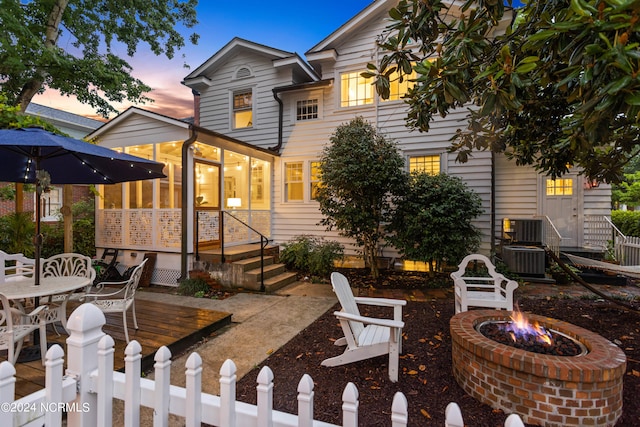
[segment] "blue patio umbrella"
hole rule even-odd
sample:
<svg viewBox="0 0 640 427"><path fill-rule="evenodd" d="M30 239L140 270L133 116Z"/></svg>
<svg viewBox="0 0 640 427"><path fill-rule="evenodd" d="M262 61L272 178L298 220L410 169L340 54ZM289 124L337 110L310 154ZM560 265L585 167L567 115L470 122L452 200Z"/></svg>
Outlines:
<svg viewBox="0 0 640 427"><path fill-rule="evenodd" d="M154 161L122 153L86 142L52 133L41 128L23 128L19 129L0 129L0 182L30 183L35 184L38 192L36 199L36 212L41 210L41 191L50 184L110 184L166 177L162 172L164 165ZM36 214L35 261L35 284L39 285L39 274L42 239L40 231L40 215Z"/></svg>

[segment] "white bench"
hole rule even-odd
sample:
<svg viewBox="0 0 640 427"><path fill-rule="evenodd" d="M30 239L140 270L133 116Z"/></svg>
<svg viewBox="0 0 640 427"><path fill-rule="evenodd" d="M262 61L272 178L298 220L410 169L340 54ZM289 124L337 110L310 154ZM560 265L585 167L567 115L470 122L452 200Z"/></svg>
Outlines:
<svg viewBox="0 0 640 427"><path fill-rule="evenodd" d="M503 309L513 311L513 292L519 286L516 281L508 279L503 275L495 271L495 267L486 256L479 254L472 254L465 257L459 265L459 270L450 274L454 282L455 300L455 313L466 311L471 307L478 307L499 309ZM479 267L478 263L483 263L486 267L486 272L482 268L482 272L488 275L484 275L475 274ZM466 270L470 263L476 263L474 270Z"/></svg>

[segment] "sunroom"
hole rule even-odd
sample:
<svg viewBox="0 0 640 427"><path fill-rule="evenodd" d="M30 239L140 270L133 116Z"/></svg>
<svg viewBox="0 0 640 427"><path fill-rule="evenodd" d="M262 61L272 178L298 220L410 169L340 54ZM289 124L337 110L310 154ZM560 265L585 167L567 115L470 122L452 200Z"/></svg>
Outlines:
<svg viewBox="0 0 640 427"><path fill-rule="evenodd" d="M200 251L258 242L271 236L271 194L274 153L178 120L137 109L124 117L120 116L90 135L98 140L100 145L163 163L166 178L97 187L96 218L96 246L100 255L105 248L119 248L119 264L124 267L140 263L145 255L152 252L156 261L151 280L153 284L176 285L180 278L184 278ZM137 129L131 128L131 122L136 122Z"/></svg>

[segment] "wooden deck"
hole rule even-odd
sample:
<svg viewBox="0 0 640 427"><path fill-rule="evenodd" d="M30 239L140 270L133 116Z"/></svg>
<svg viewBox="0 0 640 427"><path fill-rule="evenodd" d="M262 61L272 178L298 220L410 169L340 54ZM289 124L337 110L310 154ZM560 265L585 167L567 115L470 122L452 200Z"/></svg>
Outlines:
<svg viewBox="0 0 640 427"><path fill-rule="evenodd" d="M182 306L161 303L136 299L136 312L139 329L134 330L132 315L128 313L129 336L131 340L137 340L142 348L142 371L152 368L154 355L158 348L164 345L168 347L172 354L176 355L184 351L189 347L215 331L231 323L231 314L227 313ZM36 360L29 362L20 362L15 365L17 373L16 392L16 398L32 393L44 387L45 372L38 354ZM115 340L114 370L124 370L124 351L126 346L121 314L106 314L107 322L103 330ZM56 335L50 327L48 333L48 343L59 343L66 352L65 340L68 336L59 325L60 336ZM29 351L26 347L22 352L20 357L29 356ZM70 304L68 308L68 314L79 304Z"/></svg>

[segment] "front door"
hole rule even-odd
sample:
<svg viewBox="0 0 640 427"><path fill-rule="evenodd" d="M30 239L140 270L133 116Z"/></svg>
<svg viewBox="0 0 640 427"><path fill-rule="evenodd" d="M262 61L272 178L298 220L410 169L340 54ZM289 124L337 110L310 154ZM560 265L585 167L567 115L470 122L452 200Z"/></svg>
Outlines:
<svg viewBox="0 0 640 427"><path fill-rule="evenodd" d="M195 161L194 175L194 198L196 218L196 240L199 248L211 248L220 247L220 213L221 209L220 184L220 166L216 164L202 161Z"/></svg>
<svg viewBox="0 0 640 427"><path fill-rule="evenodd" d="M562 177L554 180L548 177L543 177L544 199L544 214L549 218L556 228L562 238L561 246L568 247L578 247L581 243L579 231L579 212L578 208L579 200L579 189L578 184L579 180L577 174L567 174Z"/></svg>

